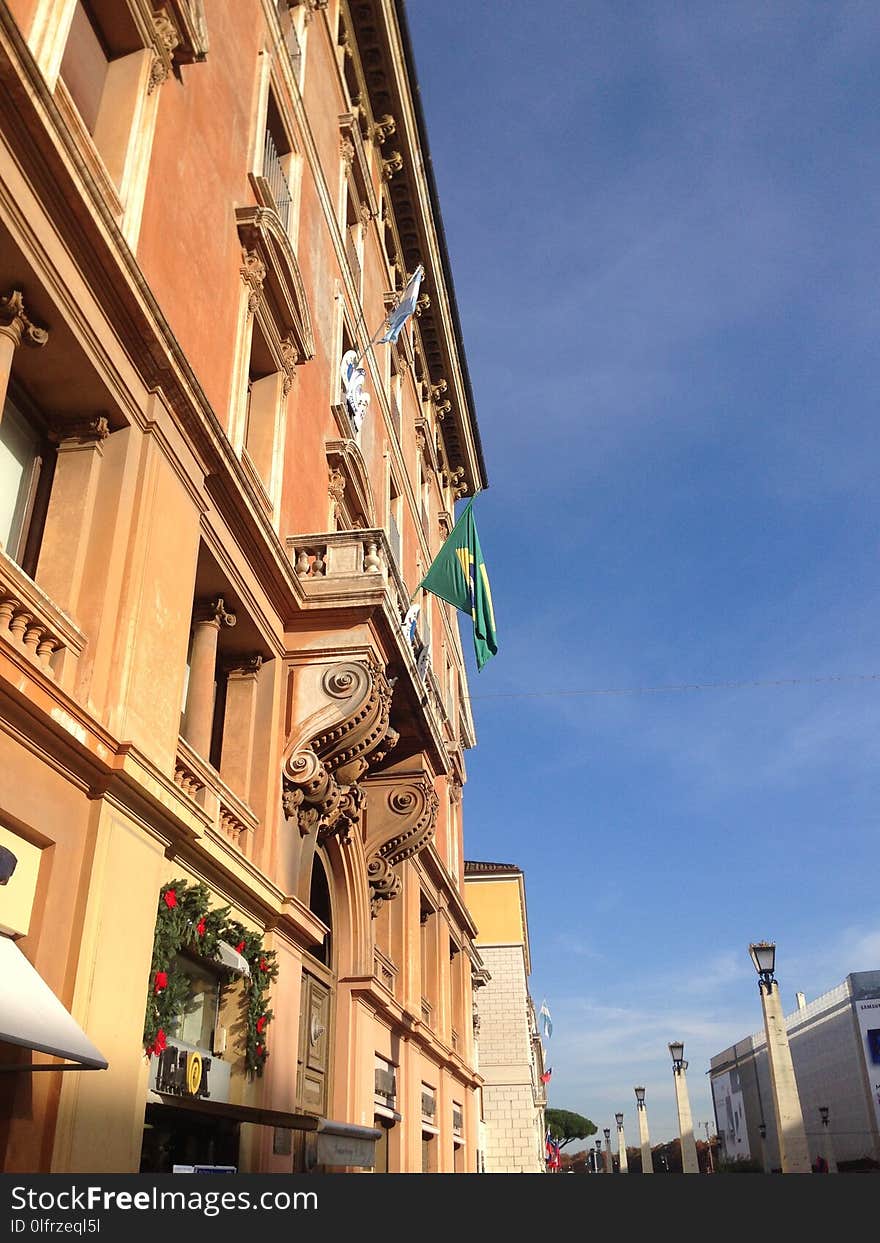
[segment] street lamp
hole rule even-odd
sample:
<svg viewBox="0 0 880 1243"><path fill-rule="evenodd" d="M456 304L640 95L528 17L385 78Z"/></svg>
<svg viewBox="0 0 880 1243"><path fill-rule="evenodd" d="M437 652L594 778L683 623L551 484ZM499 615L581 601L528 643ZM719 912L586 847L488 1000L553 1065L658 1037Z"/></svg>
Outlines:
<svg viewBox="0 0 880 1243"><path fill-rule="evenodd" d="M600 1138L595 1141L594 1166L595 1173L600 1173L600 1164L602 1156L602 1143Z"/></svg>
<svg viewBox="0 0 880 1243"><path fill-rule="evenodd" d="M645 1086L636 1086L634 1090L637 1102L637 1112L638 1116L642 1162L642 1173L653 1173L653 1162L650 1143L645 1100Z"/></svg>
<svg viewBox="0 0 880 1243"><path fill-rule="evenodd" d="M824 1144L826 1152L825 1155L829 1173L838 1173L838 1169L835 1156L831 1134L829 1130L829 1106L820 1106L819 1111L823 1129Z"/></svg>
<svg viewBox="0 0 880 1243"><path fill-rule="evenodd" d="M610 1137L611 1133L610 1128L604 1128L603 1132L605 1140L605 1161L606 1167L605 1172L609 1174L613 1174L613 1161L611 1152Z"/></svg>
<svg viewBox="0 0 880 1243"><path fill-rule="evenodd" d="M776 948L775 943L764 941L750 944L749 952L759 978L759 991L762 1004L778 1137L782 1173L811 1173L811 1166L808 1145L775 971Z"/></svg>
<svg viewBox="0 0 880 1243"><path fill-rule="evenodd" d="M619 1173L623 1174L628 1173L628 1165L624 1133L623 1120L624 1116L622 1111L615 1114L618 1132L618 1145Z"/></svg>
<svg viewBox="0 0 880 1243"><path fill-rule="evenodd" d="M682 1163L682 1172L686 1174L699 1174L699 1166L693 1132L693 1125L685 1074L688 1064L683 1058L684 1048L683 1041L669 1042L669 1049L673 1064L674 1082L679 1121Z"/></svg>
<svg viewBox="0 0 880 1243"><path fill-rule="evenodd" d="M707 1173L714 1173L714 1166L710 1133L710 1123L706 1120L703 1124L706 1133L707 1153Z"/></svg>

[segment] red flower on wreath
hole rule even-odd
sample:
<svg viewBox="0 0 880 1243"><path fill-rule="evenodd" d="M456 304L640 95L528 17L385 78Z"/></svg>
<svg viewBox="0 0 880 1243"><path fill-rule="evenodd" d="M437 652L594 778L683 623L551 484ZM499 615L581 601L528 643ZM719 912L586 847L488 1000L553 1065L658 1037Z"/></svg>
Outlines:
<svg viewBox="0 0 880 1243"><path fill-rule="evenodd" d="M260 960L259 967L261 972L268 972L268 965L266 959L262 956Z"/></svg>
<svg viewBox="0 0 880 1243"><path fill-rule="evenodd" d="M176 891L172 888L166 891L164 895L164 901L169 910L176 907L177 903L177 898Z"/></svg>
<svg viewBox="0 0 880 1243"><path fill-rule="evenodd" d="M163 1029L159 1027L154 1043L150 1048L149 1052L156 1055L164 1051L167 1045L167 1041L165 1033Z"/></svg>
<svg viewBox="0 0 880 1243"><path fill-rule="evenodd" d="M157 971L155 974L155 981L154 990L157 994L162 991L167 987L168 981L168 974L164 971Z"/></svg>
<svg viewBox="0 0 880 1243"><path fill-rule="evenodd" d="M196 928L197 934L199 937L203 937L205 933L206 929L206 921L204 915L198 922Z"/></svg>
<svg viewBox="0 0 880 1243"><path fill-rule="evenodd" d="M256 1022L256 1030L258 1034L262 1034L268 1020L266 1015L261 1015Z"/></svg>
<svg viewBox="0 0 880 1243"><path fill-rule="evenodd" d="M236 952L240 954L244 952L247 943L243 940L237 944L235 948Z"/></svg>
<svg viewBox="0 0 880 1243"><path fill-rule="evenodd" d="M264 1052L264 1048L262 1044L257 1044L255 1050L257 1057L262 1057Z"/></svg>

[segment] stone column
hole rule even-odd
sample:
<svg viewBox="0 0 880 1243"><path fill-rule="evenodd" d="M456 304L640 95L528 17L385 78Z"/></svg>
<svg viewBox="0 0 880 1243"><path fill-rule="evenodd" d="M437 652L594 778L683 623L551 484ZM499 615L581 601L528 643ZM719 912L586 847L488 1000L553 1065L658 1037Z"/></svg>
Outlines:
<svg viewBox="0 0 880 1243"><path fill-rule="evenodd" d="M255 734L258 681L263 658L259 653L243 658L227 668L226 697L220 768L221 777L226 784L247 803L250 797L250 786Z"/></svg>
<svg viewBox="0 0 880 1243"><path fill-rule="evenodd" d="M625 1140L624 1129L623 1124L618 1124L618 1145L619 1171L622 1175L628 1173L628 1165Z"/></svg>
<svg viewBox="0 0 880 1243"><path fill-rule="evenodd" d="M761 984L761 995L763 1009L781 1165L782 1173L811 1173L811 1164L799 1097L780 997L777 983Z"/></svg>
<svg viewBox="0 0 880 1243"><path fill-rule="evenodd" d="M613 1174L613 1161L611 1147L610 1132L606 1134L605 1167L605 1172L608 1174Z"/></svg>
<svg viewBox="0 0 880 1243"><path fill-rule="evenodd" d="M226 610L223 599L219 596L216 600L196 607L193 619L193 631L184 733L186 740L198 754L207 760L209 756L214 708L216 660L220 625L235 626L236 616Z"/></svg>
<svg viewBox="0 0 880 1243"><path fill-rule="evenodd" d="M637 1107L639 1126L642 1166L642 1173L653 1174L653 1164L646 1110L644 1103L640 1103Z"/></svg>
<svg viewBox="0 0 880 1243"><path fill-rule="evenodd" d="M48 340L48 332L32 323L25 311L23 294L21 290L15 289L0 298L0 420L3 413L13 362L15 350L22 343L35 348L45 345Z"/></svg>
<svg viewBox="0 0 880 1243"><path fill-rule="evenodd" d="M681 1068L674 1070L674 1080L679 1122L682 1162L682 1172L686 1174L699 1174L699 1165L693 1133L693 1126L685 1073L685 1063Z"/></svg>
<svg viewBox="0 0 880 1243"><path fill-rule="evenodd" d="M98 416L55 427L53 437L57 442L56 462L36 576L40 586L58 605L72 616L77 618L80 593L88 552L103 453L103 443L110 431L106 417Z"/></svg>

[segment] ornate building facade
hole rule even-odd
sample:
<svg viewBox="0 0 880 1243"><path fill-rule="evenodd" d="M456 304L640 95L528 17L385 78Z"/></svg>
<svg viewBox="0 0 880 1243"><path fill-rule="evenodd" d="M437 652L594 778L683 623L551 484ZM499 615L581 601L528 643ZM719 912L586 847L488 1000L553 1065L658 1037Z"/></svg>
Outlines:
<svg viewBox="0 0 880 1243"><path fill-rule="evenodd" d="M529 992L530 953L524 873L514 864L466 861L464 866L466 903L479 929L476 942L484 968L476 974L475 1012L478 1029L479 1072L482 1079L482 1110L481 1169L487 1173L541 1173L545 1171L545 1122L544 1047L538 1030L534 1004Z"/></svg>
<svg viewBox="0 0 880 1243"><path fill-rule="evenodd" d="M455 502L487 484L403 7L394 0L5 0L0 9L0 950L8 970L0 999L0 1143L4 1171L161 1171L204 1164L271 1173L330 1168L452 1172L476 1169L479 1116L470 989L481 962L463 893L462 754L475 742L455 613L416 588L452 525ZM417 308L395 343L369 344L419 263L425 272ZM11 980L27 1004L12 1006Z"/></svg>

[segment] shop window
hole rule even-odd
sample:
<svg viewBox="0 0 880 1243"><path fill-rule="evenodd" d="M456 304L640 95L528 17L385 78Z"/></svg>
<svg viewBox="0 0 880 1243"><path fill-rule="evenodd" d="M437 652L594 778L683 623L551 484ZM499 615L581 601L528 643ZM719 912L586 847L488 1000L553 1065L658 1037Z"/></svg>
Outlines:
<svg viewBox="0 0 880 1243"><path fill-rule="evenodd" d="M382 1117L374 1117L374 1126L379 1130L380 1134L375 1146L374 1167L374 1173L381 1174L386 1174L390 1172L389 1159L389 1145L390 1123Z"/></svg>
<svg viewBox="0 0 880 1243"><path fill-rule="evenodd" d="M187 978L187 994L182 1010L171 1026L168 1035L182 1043L211 1052L214 1047L214 1035L219 1011L222 976L211 968L205 961L193 959L183 955L176 955L173 966Z"/></svg>
<svg viewBox="0 0 880 1243"><path fill-rule="evenodd" d="M434 1173L436 1170L436 1135L422 1131L422 1173Z"/></svg>
<svg viewBox="0 0 880 1243"><path fill-rule="evenodd" d="M0 424L0 547L32 578L35 574L54 468L55 452L47 437L45 426L36 414L29 411L23 401L17 402L7 395Z"/></svg>

